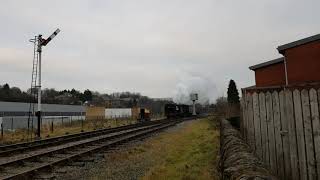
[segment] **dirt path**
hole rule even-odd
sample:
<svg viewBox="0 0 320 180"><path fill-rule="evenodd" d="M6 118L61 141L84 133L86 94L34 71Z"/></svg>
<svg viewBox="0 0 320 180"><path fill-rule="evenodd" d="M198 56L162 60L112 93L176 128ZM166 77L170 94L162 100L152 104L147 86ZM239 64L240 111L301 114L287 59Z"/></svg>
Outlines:
<svg viewBox="0 0 320 180"><path fill-rule="evenodd" d="M174 127L138 142L127 144L105 154L105 158L93 163L87 163L85 167L79 168L73 171L74 173L66 175L64 178L71 179L119 179L123 180L142 179L146 180L163 179L218 179L216 169L218 160L219 142L219 133L213 118L196 120L184 122Z"/></svg>

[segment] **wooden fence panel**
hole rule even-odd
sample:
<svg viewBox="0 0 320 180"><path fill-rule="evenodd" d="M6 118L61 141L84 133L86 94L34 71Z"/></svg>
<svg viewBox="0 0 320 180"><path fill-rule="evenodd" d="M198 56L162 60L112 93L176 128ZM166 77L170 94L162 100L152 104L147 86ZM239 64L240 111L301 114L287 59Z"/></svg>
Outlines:
<svg viewBox="0 0 320 180"><path fill-rule="evenodd" d="M244 123L243 125L244 119L243 121L244 116L243 111L244 113L244 98L242 95L242 98L240 100L240 132L243 138L244 136Z"/></svg>
<svg viewBox="0 0 320 180"><path fill-rule="evenodd" d="M252 149L255 150L255 140L254 127L253 110L253 102L252 97L249 93L247 96L248 100L248 126L249 124L248 129L248 140L249 140L248 142Z"/></svg>
<svg viewBox="0 0 320 180"><path fill-rule="evenodd" d="M302 90L301 92L302 108L304 124L305 134L306 147L307 163L308 173L309 179L316 179L315 161L314 152L313 138L312 135L313 135L312 128L312 124L310 111L309 94L307 90Z"/></svg>
<svg viewBox="0 0 320 180"><path fill-rule="evenodd" d="M310 97L310 98L311 118L313 130L313 135L315 155L315 164L317 168L316 170L317 178L318 180L320 177L320 162L319 164L320 158L320 130L319 115L318 102L317 91L314 89L310 89L309 93Z"/></svg>
<svg viewBox="0 0 320 180"><path fill-rule="evenodd" d="M275 136L276 151L277 165L277 173L281 179L285 179L284 163L283 152L282 142L281 131L281 124L280 111L280 107L279 96L277 91L275 91L272 93L273 111Z"/></svg>
<svg viewBox="0 0 320 180"><path fill-rule="evenodd" d="M261 128L261 135L262 139L261 143L262 149L262 158L264 162L268 165L269 165L269 154L267 140L267 131L266 114L265 97L264 93L259 93L259 98L260 110Z"/></svg>
<svg viewBox="0 0 320 180"><path fill-rule="evenodd" d="M245 124L246 120L246 115L245 111L246 113L246 110L245 101L246 103L245 98L245 94L243 94L241 100L242 105L241 103L242 116L242 120L241 124L242 124L241 132L244 139L245 141L246 139L245 132L246 126L246 122Z"/></svg>
<svg viewBox="0 0 320 180"><path fill-rule="evenodd" d="M245 99L245 95L243 92L242 97L242 109L241 107L242 111L242 122L243 120L242 124L243 126L241 130L242 131L242 135L244 139L245 140L246 140L245 133L246 123L245 125L246 117L246 113L245 115L246 110L245 101L246 103Z"/></svg>
<svg viewBox="0 0 320 180"><path fill-rule="evenodd" d="M277 171L276 165L277 163L276 154L275 143L274 128L273 113L272 100L272 96L270 92L267 92L266 95L266 100L267 118L267 125L268 139L268 143L270 160L270 166L273 173L276 173Z"/></svg>
<svg viewBox="0 0 320 180"><path fill-rule="evenodd" d="M279 97L281 116L281 128L282 128L281 132L283 145L284 159L285 165L284 163L285 172L285 176L287 179L291 179L291 167L290 158L289 139L288 120L286 115L285 100L285 95L284 91L280 91L279 93Z"/></svg>
<svg viewBox="0 0 320 180"><path fill-rule="evenodd" d="M316 139L317 139L316 141L315 139L316 155L316 160L317 168L318 176L318 180L320 177L320 156L319 158L320 154L320 148L318 147L320 143L320 142L318 142L318 139L320 135L320 133L318 133L315 138ZM320 109L320 89L317 90L318 104L318 109Z"/></svg>
<svg viewBox="0 0 320 180"><path fill-rule="evenodd" d="M255 133L255 137L256 153L260 159L261 158L262 158L261 138L260 120L259 103L259 98L257 93L255 93L252 95L253 99L253 107L254 119Z"/></svg>
<svg viewBox="0 0 320 180"><path fill-rule="evenodd" d="M301 99L300 92L299 90L294 90L293 94L294 108L296 125L297 143L298 152L299 158L299 165L300 179L303 180L307 179L307 171L306 156L305 147L304 130L303 126L304 127L302 115Z"/></svg>
<svg viewBox="0 0 320 180"><path fill-rule="evenodd" d="M298 157L296 139L296 131L294 118L293 103L292 92L289 90L285 90L285 98L286 104L285 102L286 108L286 112L285 114L287 118L289 127L289 143L290 155L290 159L292 178L293 180L298 179L299 179L298 162Z"/></svg>
<svg viewBox="0 0 320 180"><path fill-rule="evenodd" d="M304 180L309 179L320 179L320 111L320 89L316 90L314 89L304 90L296 90L292 91L288 90L270 92L265 93L263 92L243 95L242 108L242 132L248 143L256 153L264 162L268 166L282 179L300 179Z"/></svg>
<svg viewBox="0 0 320 180"><path fill-rule="evenodd" d="M245 111L245 123L244 127L245 125L244 129L245 131L244 132L246 141L248 142L248 131L249 127L248 122L248 110L249 112L248 107L249 102L246 94L245 105L246 109L245 109L244 113Z"/></svg>

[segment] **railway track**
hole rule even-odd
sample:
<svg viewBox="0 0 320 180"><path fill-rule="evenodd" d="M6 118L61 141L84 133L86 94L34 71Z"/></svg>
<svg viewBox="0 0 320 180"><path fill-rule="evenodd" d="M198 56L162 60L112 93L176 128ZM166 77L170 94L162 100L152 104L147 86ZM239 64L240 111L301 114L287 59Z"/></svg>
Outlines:
<svg viewBox="0 0 320 180"><path fill-rule="evenodd" d="M84 132L72 134L61 136L49 138L41 140L38 140L30 142L25 142L7 145L0 146L0 157L4 157L9 155L12 154L33 150L39 148L51 146L79 140L83 139L97 136L110 133L126 130L133 128L146 126L154 124L163 123L167 122L169 120L164 119L160 119L162 120L153 121L123 126L112 128L99 129L99 130Z"/></svg>
<svg viewBox="0 0 320 180"><path fill-rule="evenodd" d="M179 120L169 121L167 120L157 121L140 124L132 125L109 129L99 130L91 132L70 135L54 138L26 143L3 146L0 147L0 179L31 179L41 172L50 172L54 166L68 164L68 162L83 158L93 153L140 137L166 128L174 125L182 121L181 119Z"/></svg>

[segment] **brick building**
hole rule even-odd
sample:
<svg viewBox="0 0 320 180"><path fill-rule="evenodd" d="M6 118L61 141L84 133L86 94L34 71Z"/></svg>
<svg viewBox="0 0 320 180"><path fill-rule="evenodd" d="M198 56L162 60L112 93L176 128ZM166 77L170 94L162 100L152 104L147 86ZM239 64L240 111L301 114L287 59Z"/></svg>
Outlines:
<svg viewBox="0 0 320 180"><path fill-rule="evenodd" d="M271 86L284 85L286 82L285 76L284 57L280 58L269 61L259 64L250 67L248 68L252 70L255 72L255 76L256 86L259 87Z"/></svg>
<svg viewBox="0 0 320 180"><path fill-rule="evenodd" d="M249 69L253 70L255 74L256 87L284 86L287 85L295 85L311 83L320 82L320 34L318 34L313 36L283 45L282 45L277 48L280 54L284 56L280 58L269 61L249 67Z"/></svg>

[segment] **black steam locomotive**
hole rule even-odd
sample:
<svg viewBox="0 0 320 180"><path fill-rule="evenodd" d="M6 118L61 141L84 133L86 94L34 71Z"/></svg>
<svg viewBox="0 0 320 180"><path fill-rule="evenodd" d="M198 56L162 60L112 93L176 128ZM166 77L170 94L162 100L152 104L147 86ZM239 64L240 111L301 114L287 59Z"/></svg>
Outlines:
<svg viewBox="0 0 320 180"><path fill-rule="evenodd" d="M165 116L168 118L175 118L184 117L188 117L192 115L192 111L190 106L189 105L181 104L175 104L171 103L173 104L166 104L165 107Z"/></svg>

